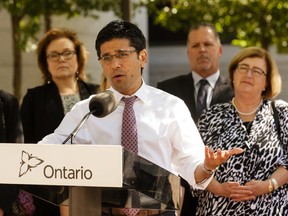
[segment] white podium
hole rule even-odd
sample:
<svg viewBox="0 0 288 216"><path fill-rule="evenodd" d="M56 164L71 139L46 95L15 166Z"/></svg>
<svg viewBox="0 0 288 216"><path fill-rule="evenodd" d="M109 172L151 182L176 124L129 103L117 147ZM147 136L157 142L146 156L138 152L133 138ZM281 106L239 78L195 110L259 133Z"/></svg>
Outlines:
<svg viewBox="0 0 288 216"><path fill-rule="evenodd" d="M6 173L0 176L0 183L21 185L22 189L48 202L58 205L67 204L70 209L70 215L75 216L83 215L96 216L102 215L102 209L123 208L157 209L161 211L177 210L179 208L180 190L180 181L179 177L145 159L126 150L119 145L81 145L41 144L0 144L0 173ZM140 202L134 203L130 195L135 192L139 193Z"/></svg>

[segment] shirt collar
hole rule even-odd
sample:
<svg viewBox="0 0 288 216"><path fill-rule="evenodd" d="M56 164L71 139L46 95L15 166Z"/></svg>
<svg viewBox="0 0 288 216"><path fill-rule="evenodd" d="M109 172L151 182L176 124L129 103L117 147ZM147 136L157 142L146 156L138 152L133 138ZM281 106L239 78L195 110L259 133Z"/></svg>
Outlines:
<svg viewBox="0 0 288 216"><path fill-rule="evenodd" d="M124 95L114 89L112 88L114 87L110 87L108 90L112 91L115 95L116 96L116 100L117 104L120 102L123 97L130 97L135 95L141 100L145 102L147 97L148 97L146 92L147 90L147 86L145 82L142 77L142 84L140 88L132 95L128 96L129 95Z"/></svg>
<svg viewBox="0 0 288 216"><path fill-rule="evenodd" d="M205 78L209 83L212 88L214 89L215 86L218 79L220 75L220 71L219 70L215 73L214 73L211 75ZM194 81L194 85L197 85L200 80L204 78L202 77L198 74L197 73L192 71L192 76Z"/></svg>

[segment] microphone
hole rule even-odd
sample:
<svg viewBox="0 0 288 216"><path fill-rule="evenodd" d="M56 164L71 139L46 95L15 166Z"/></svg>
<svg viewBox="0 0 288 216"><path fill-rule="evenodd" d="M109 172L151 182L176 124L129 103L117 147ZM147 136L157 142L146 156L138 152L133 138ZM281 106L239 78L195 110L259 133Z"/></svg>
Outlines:
<svg viewBox="0 0 288 216"><path fill-rule="evenodd" d="M89 105L89 109L95 117L101 118L106 116L115 110L117 104L116 103L116 98L115 94L111 91L110 90L106 90L102 92L97 94L90 100Z"/></svg>
<svg viewBox="0 0 288 216"><path fill-rule="evenodd" d="M72 140L92 113L95 117L102 118L114 111L117 106L115 94L111 91L110 90L106 90L102 92L97 94L91 99L90 98L89 106L89 110L90 110L82 119L76 127L68 137L64 140L62 144L64 144L70 139L71 139L71 143L72 145Z"/></svg>

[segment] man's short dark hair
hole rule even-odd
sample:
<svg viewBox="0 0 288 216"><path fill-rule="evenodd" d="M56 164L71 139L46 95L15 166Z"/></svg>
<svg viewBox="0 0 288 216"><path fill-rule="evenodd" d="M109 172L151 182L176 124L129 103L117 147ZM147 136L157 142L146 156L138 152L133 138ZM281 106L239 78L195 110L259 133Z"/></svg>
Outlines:
<svg viewBox="0 0 288 216"><path fill-rule="evenodd" d="M215 27L216 26L211 23L207 22L198 22L200 23L196 23L191 26L189 30L189 33L194 30L198 30L199 28L206 27L210 28L213 32L215 36L215 37L220 43L220 39L219 34L216 29Z"/></svg>
<svg viewBox="0 0 288 216"><path fill-rule="evenodd" d="M136 25L126 21L116 20L114 20L107 24L104 28L100 30L99 34L97 36L95 43L95 47L97 54L98 57L101 57L100 46L104 43L113 39L128 39L130 43L130 46L134 47L137 51L138 53L142 50L146 48L146 41L145 37L142 32Z"/></svg>

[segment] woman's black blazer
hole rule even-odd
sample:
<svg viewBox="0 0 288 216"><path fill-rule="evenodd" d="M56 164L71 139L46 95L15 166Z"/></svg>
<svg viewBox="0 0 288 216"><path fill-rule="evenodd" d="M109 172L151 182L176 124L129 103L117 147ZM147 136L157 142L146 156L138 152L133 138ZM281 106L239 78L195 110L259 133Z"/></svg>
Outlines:
<svg viewBox="0 0 288 216"><path fill-rule="evenodd" d="M57 87L55 83L51 82L51 83L36 87L32 89L29 89L23 99L20 111L22 120L24 135L24 143L36 143L42 139L42 138L51 133L56 129L61 122L64 116L64 110L60 94ZM91 95L97 93L99 85L88 83L78 79L78 84L80 95L81 100L88 98Z"/></svg>

